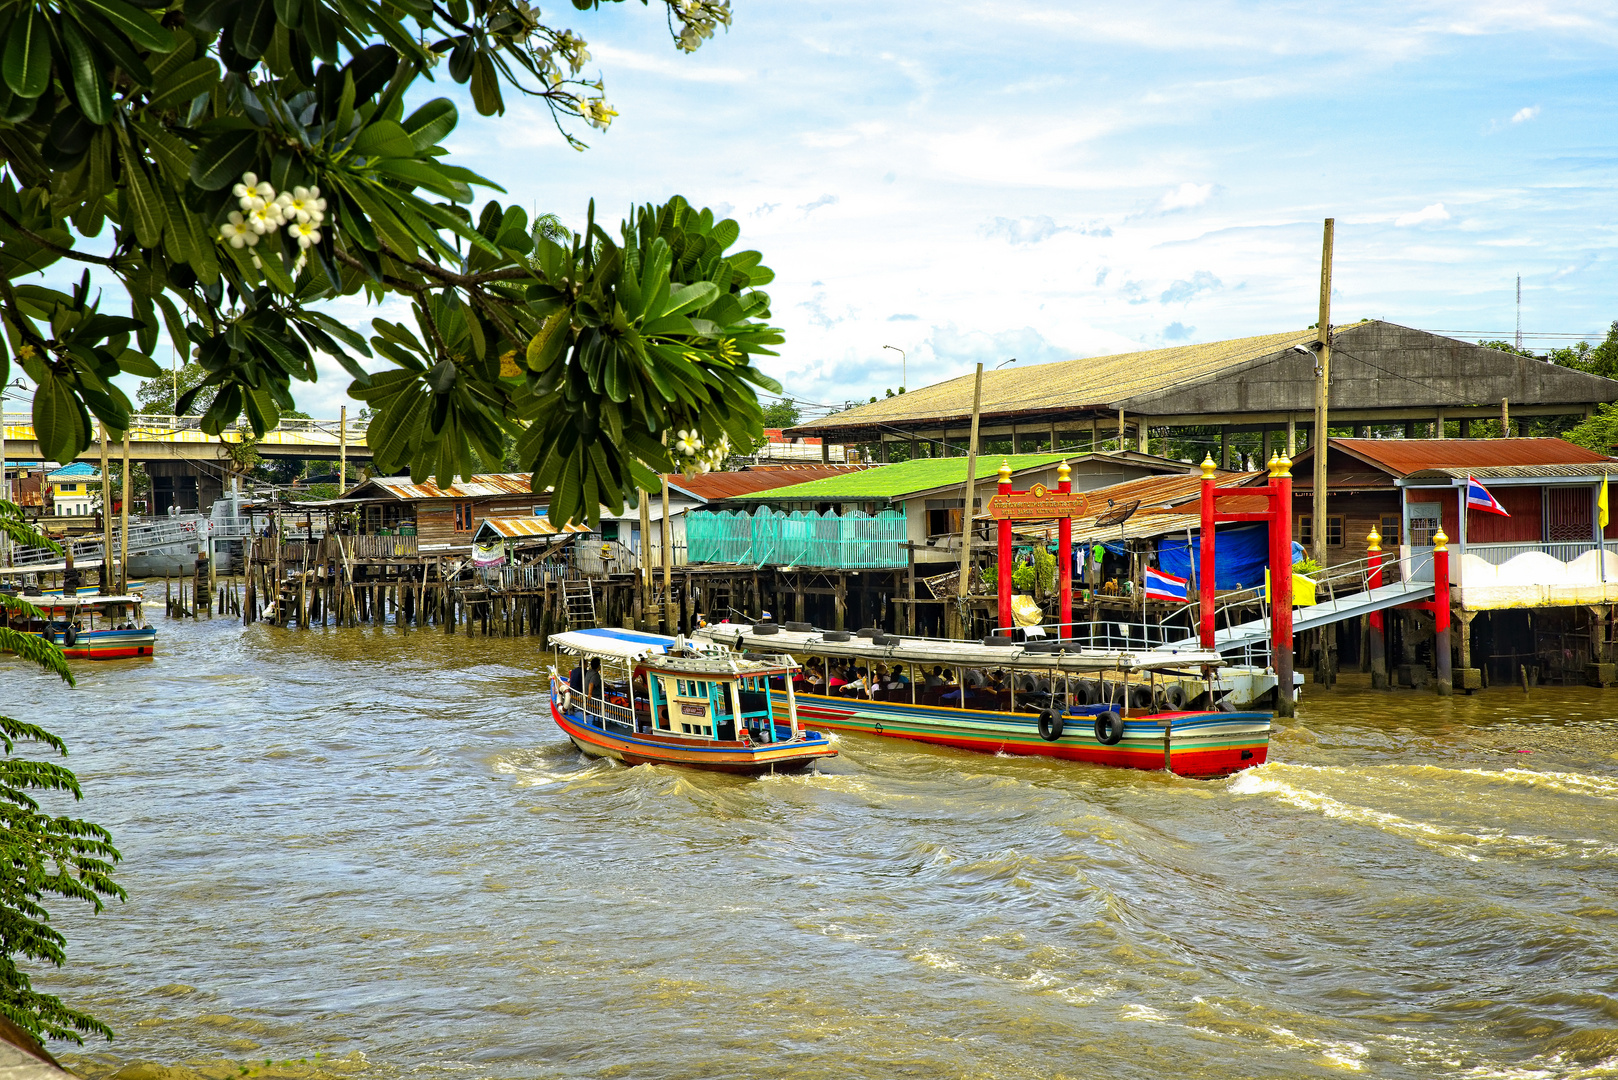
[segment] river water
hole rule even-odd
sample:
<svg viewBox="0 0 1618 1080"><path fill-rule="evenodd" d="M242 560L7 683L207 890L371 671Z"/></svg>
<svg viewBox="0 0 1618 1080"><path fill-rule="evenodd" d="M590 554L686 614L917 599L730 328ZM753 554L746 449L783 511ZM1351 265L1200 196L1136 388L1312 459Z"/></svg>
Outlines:
<svg viewBox="0 0 1618 1080"><path fill-rule="evenodd" d="M1469 698L1310 687L1297 720L1280 722L1267 765L1216 783L843 737L840 756L808 776L747 779L584 760L546 718L535 643L376 628L286 631L225 621L161 622L157 660L79 665L75 691L0 659L0 702L66 736L87 796L78 811L115 831L130 899L101 916L67 915L71 966L40 983L111 1023L119 1037L68 1056L83 1075L134 1080L258 1078L751 1077L1588 1077L1618 1075L1618 695L1583 689L1498 689Z"/></svg>

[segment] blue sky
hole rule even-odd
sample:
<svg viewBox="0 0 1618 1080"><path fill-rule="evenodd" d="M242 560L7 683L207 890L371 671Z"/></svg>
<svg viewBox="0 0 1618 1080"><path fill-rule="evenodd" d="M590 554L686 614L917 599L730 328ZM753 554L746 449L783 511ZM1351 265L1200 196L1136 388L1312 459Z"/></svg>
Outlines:
<svg viewBox="0 0 1618 1080"><path fill-rule="evenodd" d="M601 218L614 223L633 204L680 194L738 219L743 241L775 269L774 318L788 340L769 370L798 398L833 405L901 385L900 347L913 388L1014 356L1023 364L1299 328L1314 322L1322 218L1337 218L1334 322L1373 317L1444 331L1511 331L1515 275L1523 275L1523 324L1528 331L1599 334L1618 314L1613 248L1618 170L1618 6L1596 2L1210 3L762 3L737 0L732 28L689 56L670 43L659 6L609 3L598 13L544 9L585 37L619 118L582 153L566 147L544 112L520 103L502 118L479 119L453 84L439 84L463 103L461 127L448 140L456 159L505 184L510 200L579 225L592 195ZM334 415L347 380L329 363L318 387L296 390L306 410ZM378 313L354 302L342 314L356 323Z"/></svg>

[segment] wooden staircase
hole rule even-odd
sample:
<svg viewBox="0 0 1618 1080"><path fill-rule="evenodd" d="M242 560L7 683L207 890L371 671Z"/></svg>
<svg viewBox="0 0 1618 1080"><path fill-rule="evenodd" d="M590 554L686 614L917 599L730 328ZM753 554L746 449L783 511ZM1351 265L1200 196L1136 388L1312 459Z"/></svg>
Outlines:
<svg viewBox="0 0 1618 1080"><path fill-rule="evenodd" d="M593 587L588 579L579 578L562 580L562 589L569 630L594 628L598 625L594 600Z"/></svg>

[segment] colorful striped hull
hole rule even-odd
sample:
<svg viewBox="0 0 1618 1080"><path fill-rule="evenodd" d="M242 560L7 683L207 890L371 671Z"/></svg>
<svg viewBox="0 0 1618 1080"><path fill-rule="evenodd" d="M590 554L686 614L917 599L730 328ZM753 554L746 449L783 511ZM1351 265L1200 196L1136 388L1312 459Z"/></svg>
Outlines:
<svg viewBox="0 0 1618 1080"><path fill-rule="evenodd" d="M1066 716L1062 736L1052 743L1039 736L1037 715L872 701L799 693L796 698L801 726L905 739L982 752L1053 757L1110 766L1151 770L1168 770L1187 777L1221 777L1266 761L1272 714L1259 712L1180 712L1129 716L1123 738L1115 745L1105 745L1095 738L1093 716Z"/></svg>
<svg viewBox="0 0 1618 1080"><path fill-rule="evenodd" d="M59 631L43 633L41 636L63 647L63 655L70 660L106 660L154 656L156 629L151 627L131 630L81 631L77 635L73 646L66 645L64 632Z"/></svg>
<svg viewBox="0 0 1618 1080"><path fill-rule="evenodd" d="M740 743L662 735L620 734L585 724L579 714L562 711L553 695L550 703L552 719L583 753L593 756L615 758L629 765L662 764L741 774L788 772L805 768L817 759L835 757L837 752L826 735L806 730L803 739L795 742L748 746Z"/></svg>

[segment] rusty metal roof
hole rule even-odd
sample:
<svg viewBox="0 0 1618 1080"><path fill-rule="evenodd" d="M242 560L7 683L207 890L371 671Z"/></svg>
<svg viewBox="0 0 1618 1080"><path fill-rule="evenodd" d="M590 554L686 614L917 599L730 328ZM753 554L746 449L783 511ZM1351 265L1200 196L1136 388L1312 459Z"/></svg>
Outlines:
<svg viewBox="0 0 1618 1080"><path fill-rule="evenodd" d="M416 484L408 476L398 477L374 478L351 490L347 497L352 498L367 486L373 485L400 500L415 501L433 499L462 499L509 495L531 495L531 478L529 473L491 473L459 478L447 488L440 488L432 479Z"/></svg>
<svg viewBox="0 0 1618 1080"><path fill-rule="evenodd" d="M1484 468L1553 465L1589 465L1611 460L1607 456L1558 438L1434 439L1362 439L1332 438L1330 445L1397 476L1404 476L1423 469L1479 470ZM1312 450L1305 450L1294 463L1293 476L1305 475L1310 469L1299 467L1304 460L1312 458Z"/></svg>
<svg viewBox="0 0 1618 1080"><path fill-rule="evenodd" d="M1418 470L1405 476L1408 481L1433 478L1462 479L1470 476L1480 480L1491 479L1568 479L1587 480L1602 476L1618 476L1618 461L1602 459L1592 462L1573 464L1519 465L1511 466L1487 466L1472 468L1439 468Z"/></svg>
<svg viewBox="0 0 1618 1080"><path fill-rule="evenodd" d="M569 523L560 528L555 527L546 516L514 516L510 517L492 517L481 519L479 532L486 526L507 539L531 537L546 537L564 533L587 533L591 531L588 526L576 523Z"/></svg>
<svg viewBox="0 0 1618 1080"><path fill-rule="evenodd" d="M734 472L712 472L690 476L675 474L668 475L670 485L707 502L714 502L860 471L876 467L860 464L817 464L791 465Z"/></svg>

